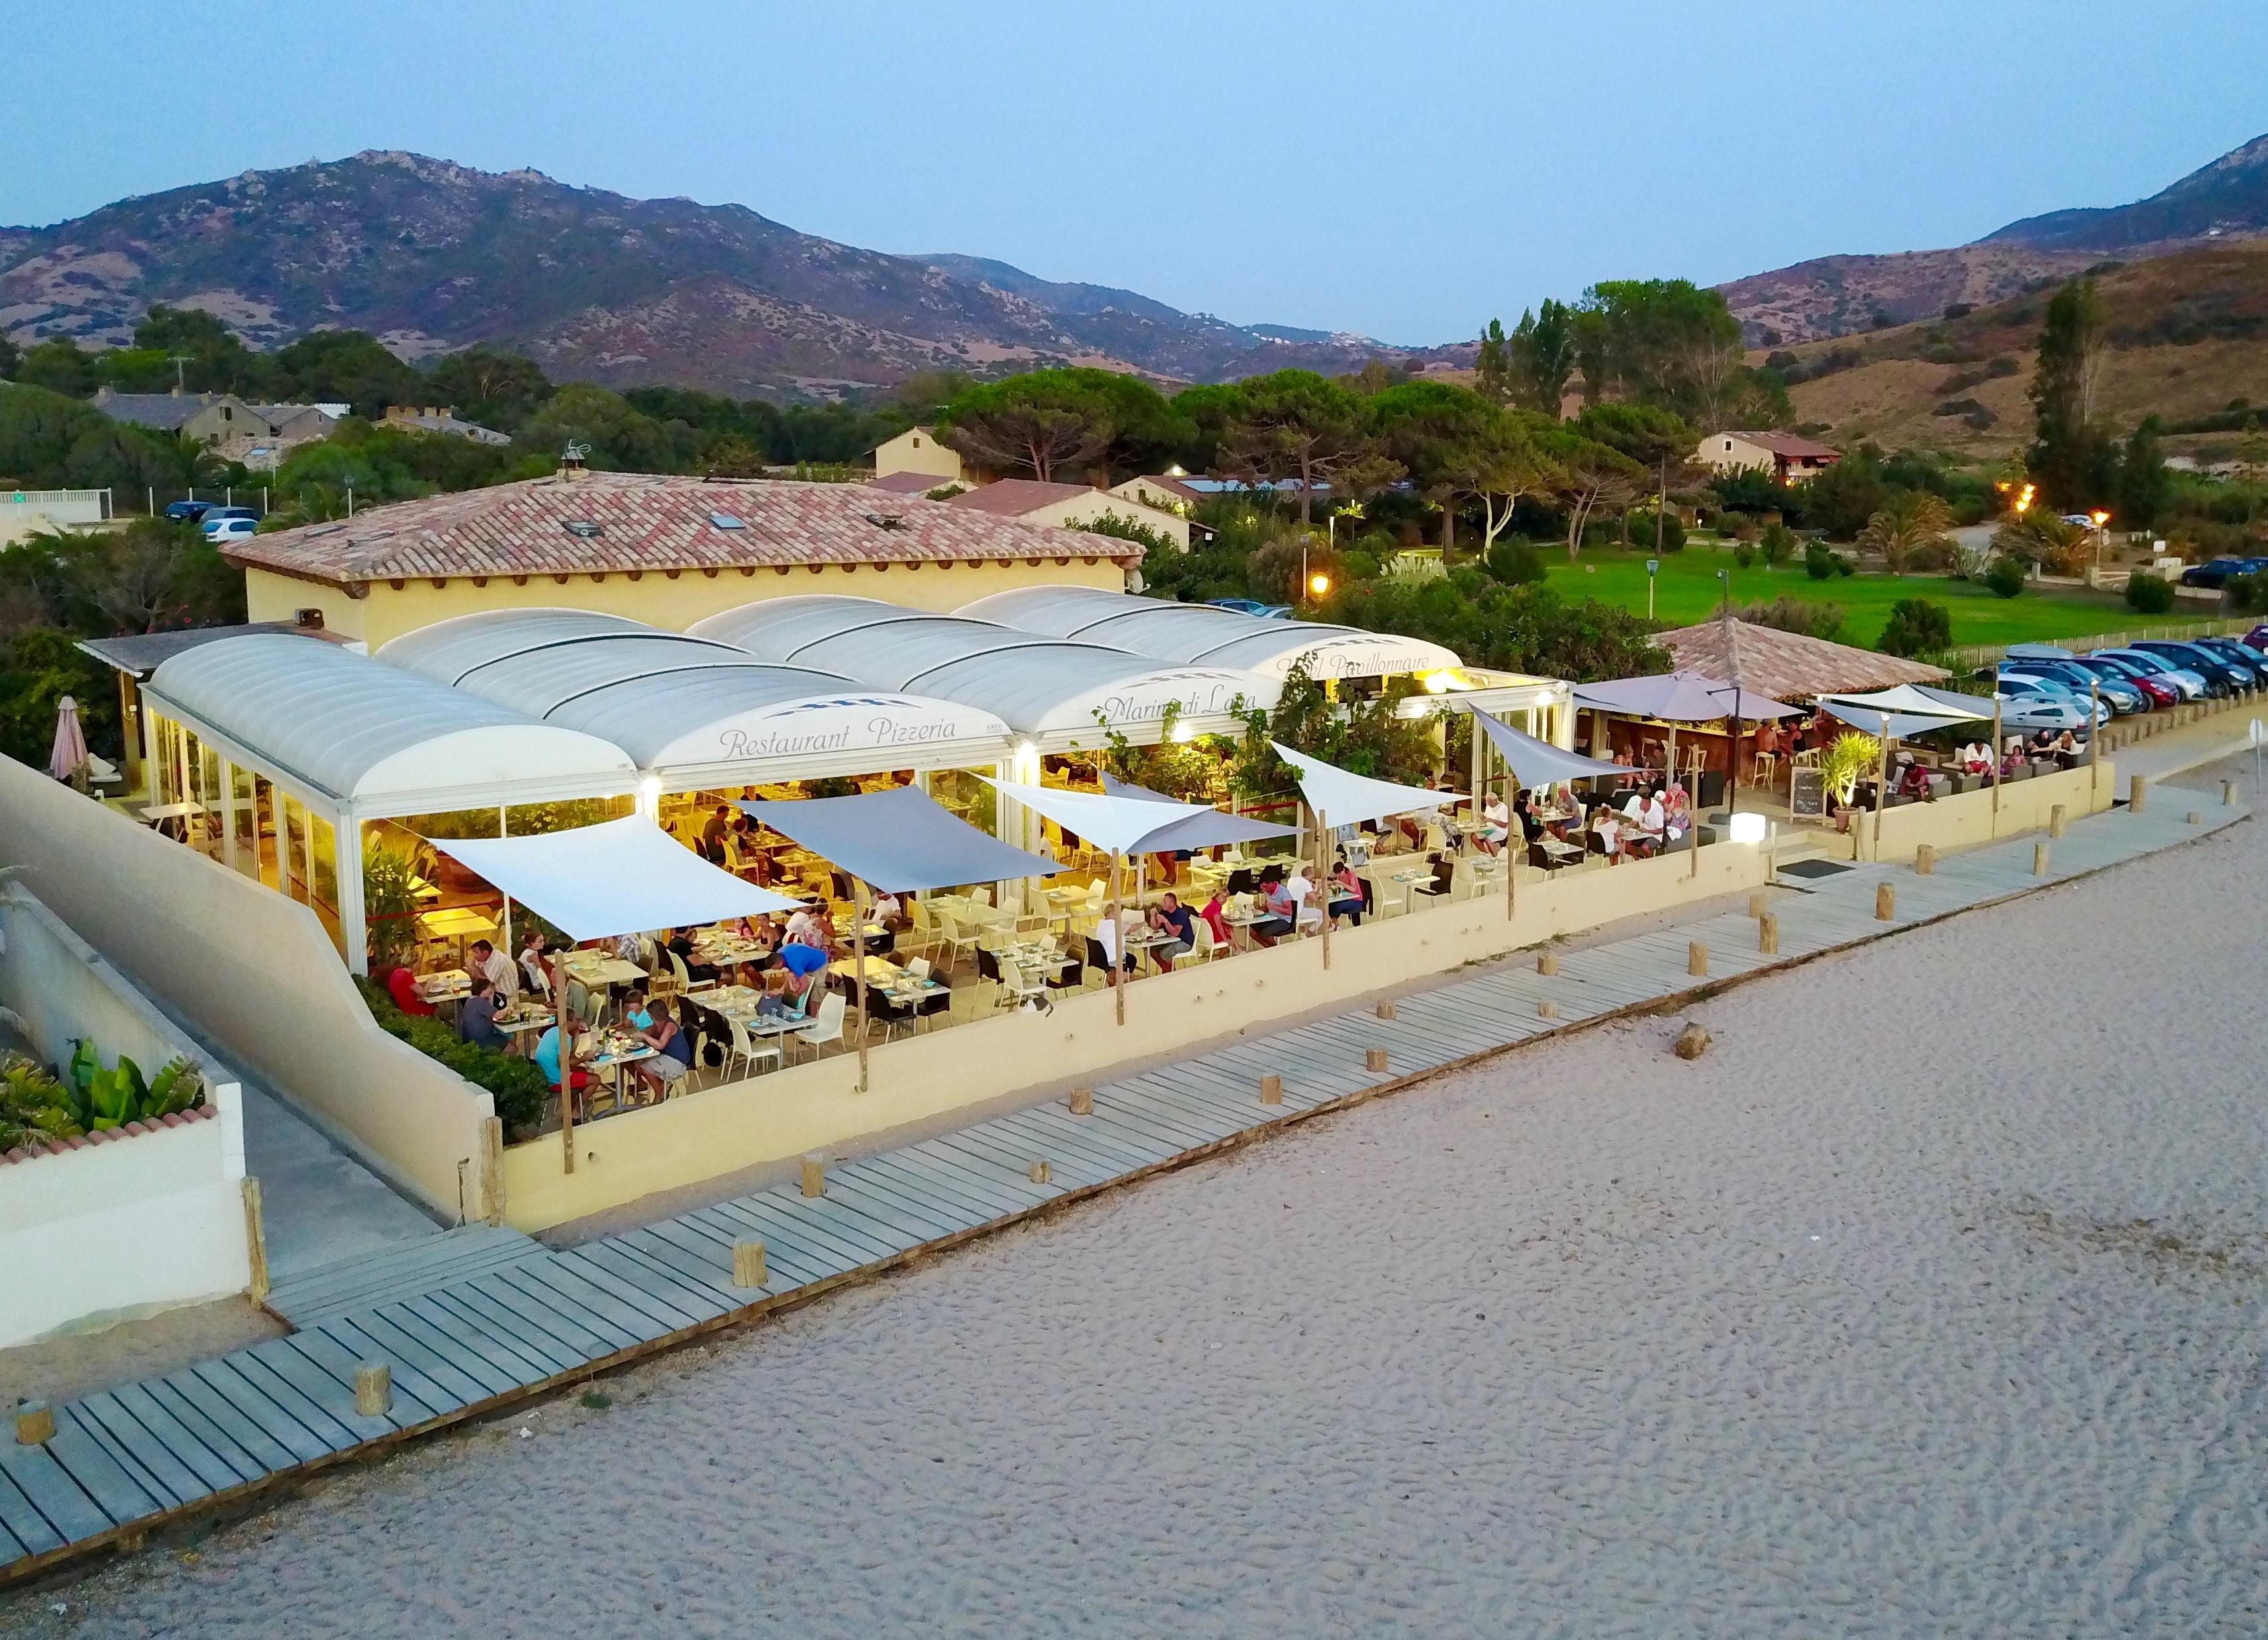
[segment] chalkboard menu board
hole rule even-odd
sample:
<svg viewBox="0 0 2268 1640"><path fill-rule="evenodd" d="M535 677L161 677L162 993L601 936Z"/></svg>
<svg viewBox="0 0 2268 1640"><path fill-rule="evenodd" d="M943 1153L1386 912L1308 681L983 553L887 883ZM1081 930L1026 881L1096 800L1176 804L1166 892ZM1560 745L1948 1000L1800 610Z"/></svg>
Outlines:
<svg viewBox="0 0 2268 1640"><path fill-rule="evenodd" d="M1824 820L1827 816L1824 772L1817 769L1798 768L1792 771L1791 814L1794 820Z"/></svg>

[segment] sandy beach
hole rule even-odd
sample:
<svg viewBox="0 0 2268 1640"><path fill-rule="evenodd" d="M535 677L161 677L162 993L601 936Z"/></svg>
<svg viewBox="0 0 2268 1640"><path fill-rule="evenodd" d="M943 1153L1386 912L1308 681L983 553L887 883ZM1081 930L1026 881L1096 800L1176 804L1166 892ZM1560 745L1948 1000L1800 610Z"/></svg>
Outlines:
<svg viewBox="0 0 2268 1640"><path fill-rule="evenodd" d="M508 1420L428 1444L191 1543L166 1545L78 1584L0 1599L0 1630L80 1635L1359 1636L2255 1636L2268 1628L2268 1215L2262 1073L2268 827L2250 823L2190 847L1740 987L1681 1016L1617 1025L1528 1049L1075 1210ZM1716 1045L1691 1065L1666 1052L1683 1017L1705 1023Z"/></svg>

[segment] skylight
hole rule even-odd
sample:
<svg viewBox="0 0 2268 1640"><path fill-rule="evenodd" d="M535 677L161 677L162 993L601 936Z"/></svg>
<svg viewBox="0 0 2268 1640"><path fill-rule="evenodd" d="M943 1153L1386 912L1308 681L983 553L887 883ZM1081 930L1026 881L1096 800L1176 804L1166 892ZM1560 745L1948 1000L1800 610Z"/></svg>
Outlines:
<svg viewBox="0 0 2268 1640"><path fill-rule="evenodd" d="M729 513L717 512L710 514L710 521L713 528L722 530L738 530L747 528L744 521L737 515Z"/></svg>

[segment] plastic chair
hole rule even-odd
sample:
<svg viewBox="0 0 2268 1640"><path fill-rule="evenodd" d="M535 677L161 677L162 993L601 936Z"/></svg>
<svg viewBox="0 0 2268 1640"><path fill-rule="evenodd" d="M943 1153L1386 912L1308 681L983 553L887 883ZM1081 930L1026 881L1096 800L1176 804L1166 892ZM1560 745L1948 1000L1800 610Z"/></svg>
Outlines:
<svg viewBox="0 0 2268 1640"><path fill-rule="evenodd" d="M840 993L830 993L826 996L815 1022L802 1031L794 1033L795 1038L811 1047L814 1059L819 1057L819 1049L829 1043L840 1044L843 1037L843 1023L848 1005L845 998Z"/></svg>
<svg viewBox="0 0 2268 1640"><path fill-rule="evenodd" d="M1213 934L1211 925L1201 917L1192 920L1192 949L1184 961L1201 962L1211 961L1222 948Z"/></svg>
<svg viewBox="0 0 2268 1640"><path fill-rule="evenodd" d="M735 1064L744 1065L752 1072L760 1058L784 1062L783 1052L777 1041L768 1041L759 1047L753 1045L742 1023L736 1019L725 1019L725 1023L729 1031L730 1047L727 1061L727 1071Z"/></svg>

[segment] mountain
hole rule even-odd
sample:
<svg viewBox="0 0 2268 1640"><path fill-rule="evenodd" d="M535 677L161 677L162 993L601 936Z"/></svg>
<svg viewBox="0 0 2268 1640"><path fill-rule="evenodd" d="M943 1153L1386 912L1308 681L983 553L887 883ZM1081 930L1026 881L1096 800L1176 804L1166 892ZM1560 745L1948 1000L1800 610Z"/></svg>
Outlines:
<svg viewBox="0 0 2268 1640"><path fill-rule="evenodd" d="M1838 255L1815 259L1719 286L1754 346L1776 348L1925 320L1958 303L1980 307L2066 278L2108 258L2132 260L2163 255L2187 247L2268 234L2268 135L2242 145L2146 200L2118 207L2066 210L2012 223L1965 247L1887 255Z"/></svg>
<svg viewBox="0 0 2268 1640"><path fill-rule="evenodd" d="M1887 447L1925 447L1996 455L2029 443L2035 425L2028 393L2048 292L2033 292L1962 314L1797 345L1781 359L1793 380L1790 394L1799 425L1839 444L1871 438ZM2154 411L2177 429L2230 426L2253 404L2268 403L2268 237L2228 240L2125 263L2099 277L2108 344L2096 396L2105 414L2122 430Z"/></svg>
<svg viewBox="0 0 2268 1640"><path fill-rule="evenodd" d="M1295 365L1336 372L1410 353L1358 336L1227 324L1121 290L1044 281L1005 263L963 256L905 257L865 250L797 232L741 206L640 199L563 184L530 169L496 174L406 152L372 151L121 201L51 228L0 228L0 325L21 340L60 333L91 343L121 343L152 302L192 306L219 315L256 345L275 346L316 328L361 328L411 359L482 341L528 352L556 377L822 396L930 369L984 370L1073 363L1135 370L1171 380L1218 380Z"/></svg>

